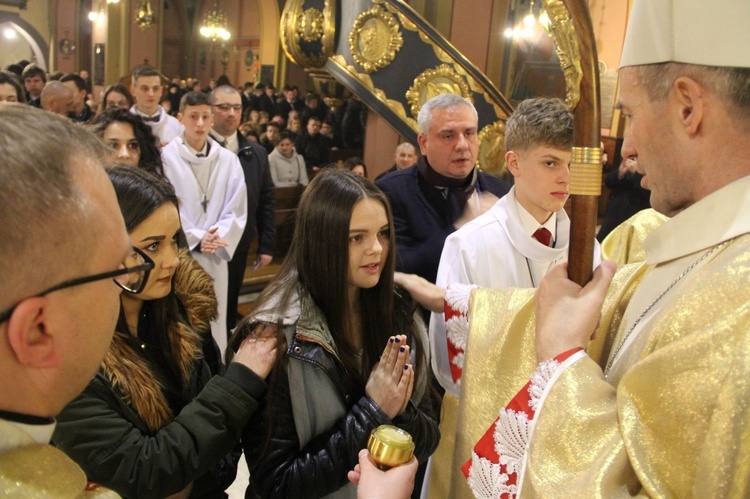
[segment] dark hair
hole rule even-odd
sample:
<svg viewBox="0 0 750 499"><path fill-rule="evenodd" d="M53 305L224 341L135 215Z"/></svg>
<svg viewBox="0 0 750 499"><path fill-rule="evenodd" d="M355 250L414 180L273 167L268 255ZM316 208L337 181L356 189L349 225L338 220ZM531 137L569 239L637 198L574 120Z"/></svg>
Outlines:
<svg viewBox="0 0 750 499"><path fill-rule="evenodd" d="M269 127L273 127L280 131L282 130L282 127L278 122L270 121L264 125L266 125L266 131Z"/></svg>
<svg viewBox="0 0 750 499"><path fill-rule="evenodd" d="M102 106L106 106L106 100L108 95L112 92L116 92L121 94L125 96L128 101L130 107L134 106L134 99L128 88L124 85L120 84L115 84L107 87L103 94L102 102Z"/></svg>
<svg viewBox="0 0 750 499"><path fill-rule="evenodd" d="M229 79L227 75L223 74L222 73L215 81L216 87L227 85L227 86L231 86L230 80Z"/></svg>
<svg viewBox="0 0 750 499"><path fill-rule="evenodd" d="M182 114L188 106L198 106L203 105L210 106L210 96L203 92L196 91L192 91L187 93L182 97L180 101L179 110Z"/></svg>
<svg viewBox="0 0 750 499"><path fill-rule="evenodd" d="M133 69L131 80L133 86L135 86L139 77L145 77L158 76L162 82L167 79L155 68L149 65L140 65Z"/></svg>
<svg viewBox="0 0 750 499"><path fill-rule="evenodd" d="M363 392L373 366L378 360L390 336L404 333L418 356L415 386L427 375L426 354L414 322L413 310L402 300L395 304L393 276L395 264L395 232L391 211L386 196L370 181L345 170L328 167L321 170L305 189L296 212L295 229L288 255L277 274L258 299L256 311L239 324L233 344L238 345L242 338L250 334L258 323L256 317L259 312L269 313L278 318L279 342L285 342L281 321L295 294L302 288L310 295L325 317L340 360L358 388ZM389 225L388 236L388 254L378 283L371 288L361 289L358 296L361 324L361 357L346 338L351 322L347 279L349 263L349 227L355 205L365 199L372 199L380 203L385 210ZM284 356L280 355L276 362L284 362ZM273 369L274 377L279 369Z"/></svg>
<svg viewBox="0 0 750 499"><path fill-rule="evenodd" d="M286 130L280 133L279 143L282 141L287 139L294 143L295 140L297 135L293 132Z"/></svg>
<svg viewBox="0 0 750 499"><path fill-rule="evenodd" d="M63 83L70 81L74 82L79 91L86 90L86 84L84 79L77 74L73 73L67 73L58 80Z"/></svg>
<svg viewBox="0 0 750 499"><path fill-rule="evenodd" d="M38 76L45 82L47 81L45 71L40 67L34 63L27 65L24 69L22 73L22 80L33 77Z"/></svg>
<svg viewBox="0 0 750 499"><path fill-rule="evenodd" d="M2 70L0 73L0 84L8 84L14 87L16 92L17 102L22 103L26 103L25 92L23 86L16 75L10 71Z"/></svg>
<svg viewBox="0 0 750 499"><path fill-rule="evenodd" d="M143 170L126 166L116 166L108 170L108 174L114 188L127 231L131 232L148 218L158 209L166 204L172 203L178 211L178 199L172 186L166 179L155 176ZM174 364L169 367L175 369L176 363L171 352L170 343L168 336L169 325L177 321L186 322L180 311L180 305L173 286L171 291L167 296L149 301L149 307L151 314L150 322L159 337L161 347L166 350L164 358L169 362ZM115 334L127 339L131 337L122 306L121 306Z"/></svg>
<svg viewBox="0 0 750 499"><path fill-rule="evenodd" d="M343 164L343 168L352 171L354 167L360 165L363 167L365 175L363 176L367 177L367 168L364 162L361 158L357 157L349 157Z"/></svg>
<svg viewBox="0 0 750 499"><path fill-rule="evenodd" d="M120 108L109 108L100 114L95 120L92 125L96 134L100 137L103 137L105 130L113 123L118 122L130 124L132 128L140 149L140 158L138 167L160 177L164 176L162 159L158 139L153 133L151 128L138 116L133 114L128 110Z"/></svg>
<svg viewBox="0 0 750 499"><path fill-rule="evenodd" d="M23 68L20 64L16 63L15 63L7 65L5 69L5 70L14 74L21 78L22 72L23 72Z"/></svg>

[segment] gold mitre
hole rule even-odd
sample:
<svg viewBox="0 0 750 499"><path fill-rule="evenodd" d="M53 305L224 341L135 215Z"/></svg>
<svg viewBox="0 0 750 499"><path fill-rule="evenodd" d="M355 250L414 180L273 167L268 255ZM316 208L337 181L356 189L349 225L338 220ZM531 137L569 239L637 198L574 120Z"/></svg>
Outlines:
<svg viewBox="0 0 750 499"><path fill-rule="evenodd" d="M632 6L623 48L620 67L672 62L711 66L750 68L750 0L635 0Z"/></svg>

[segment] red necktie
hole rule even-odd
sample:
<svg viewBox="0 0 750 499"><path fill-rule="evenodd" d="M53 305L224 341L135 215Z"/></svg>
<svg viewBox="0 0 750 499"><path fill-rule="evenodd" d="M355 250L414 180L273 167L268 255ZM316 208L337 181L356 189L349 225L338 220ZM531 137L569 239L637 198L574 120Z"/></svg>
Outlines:
<svg viewBox="0 0 750 499"><path fill-rule="evenodd" d="M550 245L552 236L550 231L542 226L534 232L533 237L537 240L542 244L549 247Z"/></svg>

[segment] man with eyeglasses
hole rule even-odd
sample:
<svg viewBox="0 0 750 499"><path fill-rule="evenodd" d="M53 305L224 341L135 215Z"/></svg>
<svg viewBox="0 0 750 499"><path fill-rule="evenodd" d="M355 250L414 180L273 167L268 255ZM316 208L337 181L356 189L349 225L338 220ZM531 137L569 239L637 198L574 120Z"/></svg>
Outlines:
<svg viewBox="0 0 750 499"><path fill-rule="evenodd" d="M110 345L120 307L119 297L122 290L139 291L152 265L132 250L115 194L100 161L109 151L96 137L62 117L16 105L8 105L0 109L0 181L5 193L0 199L0 353L0 493L26 497L44 494L54 497L71 497L83 494L87 483L85 473L60 451L47 444L55 427L54 417L88 385ZM41 473L29 472L43 465Z"/></svg>
<svg viewBox="0 0 750 499"><path fill-rule="evenodd" d="M237 310L239 296L247 263L250 246L254 239L258 236L258 247L254 265L255 269L265 266L272 262L275 242L275 192L268 161L268 155L263 147L251 141L238 131L241 120L242 108L242 100L238 91L229 85L224 85L213 90L210 95L214 119L210 135L225 148L238 155L244 174L247 191L247 222L241 239L229 264L227 319L227 330L231 331L240 317Z"/></svg>

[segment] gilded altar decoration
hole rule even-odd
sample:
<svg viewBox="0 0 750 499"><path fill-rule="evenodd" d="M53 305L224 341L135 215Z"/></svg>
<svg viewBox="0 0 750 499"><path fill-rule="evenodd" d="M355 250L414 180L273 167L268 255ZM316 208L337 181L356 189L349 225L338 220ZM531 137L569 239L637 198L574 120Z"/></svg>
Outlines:
<svg viewBox="0 0 750 499"><path fill-rule="evenodd" d="M484 127L480 132L478 137L479 143L478 158L480 169L485 172L497 176L501 176L506 172L505 157L506 152L504 143L505 127L505 123L501 121L497 121Z"/></svg>
<svg viewBox="0 0 750 499"><path fill-rule="evenodd" d="M388 66L395 58L396 54L403 45L403 40L398 23L392 14L375 5L370 9L361 13L356 19L348 36L350 51L355 62L368 74Z"/></svg>
<svg viewBox="0 0 750 499"><path fill-rule="evenodd" d="M300 38L306 42L313 42L317 41L322 37L324 29L324 15L320 10L313 8L308 8L302 12L299 17L298 31Z"/></svg>
<svg viewBox="0 0 750 499"><path fill-rule="evenodd" d="M566 104L572 111L577 105L581 96L580 86L583 75L581 67L581 55L574 25L569 13L562 0L542 0L543 5L551 21L551 29L555 40L556 50L566 82Z"/></svg>
<svg viewBox="0 0 750 499"><path fill-rule="evenodd" d="M305 69L322 68L325 64L326 60L335 53L334 44L336 17L336 4L330 0L324 0L322 10L317 8L304 8L305 0L287 0L280 19L280 28L281 46L288 58Z"/></svg>
<svg viewBox="0 0 750 499"><path fill-rule="evenodd" d="M411 114L416 118L423 104L435 96L447 93L451 93L462 96L468 100L473 102L469 86L465 79L461 76L449 65L444 64L432 69L428 69L424 71L415 79L413 84L406 93L406 98L410 106Z"/></svg>

